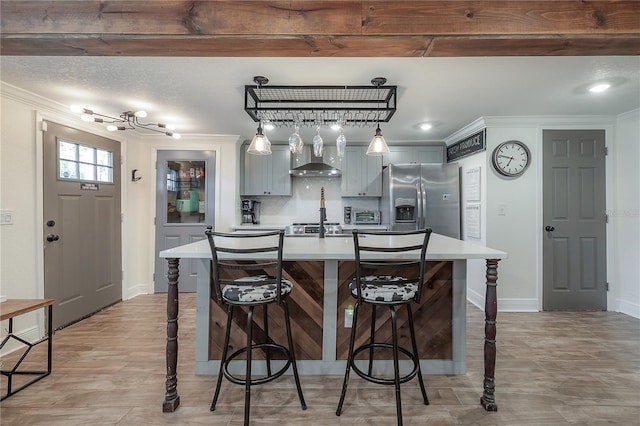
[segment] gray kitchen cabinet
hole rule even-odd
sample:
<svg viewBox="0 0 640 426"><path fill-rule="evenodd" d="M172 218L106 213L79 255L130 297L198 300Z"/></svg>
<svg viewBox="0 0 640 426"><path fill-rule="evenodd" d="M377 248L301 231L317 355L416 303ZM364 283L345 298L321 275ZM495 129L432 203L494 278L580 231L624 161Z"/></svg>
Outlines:
<svg viewBox="0 0 640 426"><path fill-rule="evenodd" d="M382 157L378 156L366 156L367 146L346 146L342 165L341 190L341 197L382 197Z"/></svg>
<svg viewBox="0 0 640 426"><path fill-rule="evenodd" d="M243 183L241 193L242 196L258 196L269 195L292 196L291 177L289 173L290 165L290 151L288 145L271 145L272 155L254 155L246 153L247 144L242 147L243 159Z"/></svg>
<svg viewBox="0 0 640 426"><path fill-rule="evenodd" d="M416 145L390 146L390 154L383 156L383 166L390 164L419 163L436 163L440 164L445 162L445 144L432 144L430 145Z"/></svg>

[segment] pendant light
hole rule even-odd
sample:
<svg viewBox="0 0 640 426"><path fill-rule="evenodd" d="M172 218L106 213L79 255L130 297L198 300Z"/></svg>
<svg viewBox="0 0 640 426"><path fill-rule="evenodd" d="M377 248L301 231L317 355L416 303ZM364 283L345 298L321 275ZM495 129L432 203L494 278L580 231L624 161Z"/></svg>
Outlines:
<svg viewBox="0 0 640 426"><path fill-rule="evenodd" d="M390 152L389 148L381 132L379 123L380 119L379 102L379 91L380 87L386 83L387 79L382 77L378 77L371 80L371 82L377 89L376 95L377 99L377 126L375 134L369 145L367 150L366 155L375 156L381 156L384 154L389 154Z"/></svg>
<svg viewBox="0 0 640 426"><path fill-rule="evenodd" d="M256 134L252 140L247 150L247 153L257 155L268 155L272 154L271 148L271 144L266 135L263 134L262 123L260 119ZM269 80L265 77L261 76L255 76L253 80L258 86L259 95L258 99L261 99L261 89L263 84L267 84Z"/></svg>

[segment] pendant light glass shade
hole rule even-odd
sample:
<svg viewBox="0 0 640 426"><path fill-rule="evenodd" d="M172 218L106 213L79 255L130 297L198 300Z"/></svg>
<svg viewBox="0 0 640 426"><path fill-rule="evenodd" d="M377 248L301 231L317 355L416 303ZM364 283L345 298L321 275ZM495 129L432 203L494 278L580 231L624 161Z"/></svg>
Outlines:
<svg viewBox="0 0 640 426"><path fill-rule="evenodd" d="M385 154L389 154L390 152L389 148L381 132L381 129L378 127L374 136L369 145L367 150L366 155L375 156L380 156Z"/></svg>
<svg viewBox="0 0 640 426"><path fill-rule="evenodd" d="M256 134L252 140L246 152L250 154L261 155L268 155L272 154L271 148L271 144L266 135L264 135L262 131L262 127L259 126Z"/></svg>

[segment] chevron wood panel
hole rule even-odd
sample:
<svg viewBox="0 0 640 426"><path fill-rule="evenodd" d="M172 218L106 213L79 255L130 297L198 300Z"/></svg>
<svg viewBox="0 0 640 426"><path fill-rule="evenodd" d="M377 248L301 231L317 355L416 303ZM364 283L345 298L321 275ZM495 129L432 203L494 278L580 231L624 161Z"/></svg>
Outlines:
<svg viewBox="0 0 640 426"><path fill-rule="evenodd" d="M453 263L449 261L428 261L425 280L420 304L412 303L412 307L419 354L421 359L452 359L452 281ZM355 262L344 262L338 263L338 301L336 359L347 360L351 328L344 328L344 311L350 305L354 305L355 300L351 295L347 285L355 274ZM376 308L376 342L384 342L391 343L391 321L389 311L385 306ZM367 343L370 335L372 307L365 304L360 308L356 338L356 346ZM409 326L406 307L397 308L397 318L399 330L399 345L410 349ZM391 351L375 354L376 359L391 359ZM358 358L367 358L368 351L363 351ZM386 269L384 273L394 273Z"/></svg>
<svg viewBox="0 0 640 426"><path fill-rule="evenodd" d="M283 276L293 282L293 290L287 301L289 306L296 359L301 360L322 360L324 277L324 261L310 261L308 262L283 262ZM227 316L226 307L219 304L214 298L210 300L209 359L216 360L221 359ZM270 338L275 342L286 346L287 342L283 308L272 303L268 308L268 324ZM248 308L235 308L230 340L230 352L246 346L246 329ZM262 306L254 309L253 342L265 342L265 337ZM254 359L264 359L264 355L255 350L252 355ZM276 359L282 358L279 354L274 353L271 358ZM243 271L224 271L235 274L243 274Z"/></svg>

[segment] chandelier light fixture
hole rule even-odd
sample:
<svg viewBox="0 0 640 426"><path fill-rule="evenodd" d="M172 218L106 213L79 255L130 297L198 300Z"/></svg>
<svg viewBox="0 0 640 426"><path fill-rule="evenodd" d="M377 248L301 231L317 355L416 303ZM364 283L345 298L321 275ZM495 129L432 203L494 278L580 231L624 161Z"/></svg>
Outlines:
<svg viewBox="0 0 640 426"><path fill-rule="evenodd" d="M381 132L380 125L378 120L376 129L375 134L370 143L366 152L366 155L375 156L380 156L384 154L389 154L390 152L389 148ZM379 90L380 86L384 85L387 81L386 78L380 77L372 79L371 83Z"/></svg>
<svg viewBox="0 0 640 426"><path fill-rule="evenodd" d="M247 150L247 153L257 155L268 155L272 154L271 148L271 144L266 135L263 134L262 122L262 118L258 117L258 126L256 134L253 138ZM260 98L262 86L270 81L265 77L261 76L255 76L253 80L257 85L258 89L258 98Z"/></svg>
<svg viewBox="0 0 640 426"><path fill-rule="evenodd" d="M160 133L170 136L176 139L181 139L181 134L174 132L175 125L164 123L145 123L139 120L147 117L147 112L142 110L136 111L125 111L118 117L114 117L98 113L90 109L75 105L71 105L71 112L80 113L81 120L88 122L93 122L106 124L107 131L118 131L142 129Z"/></svg>

